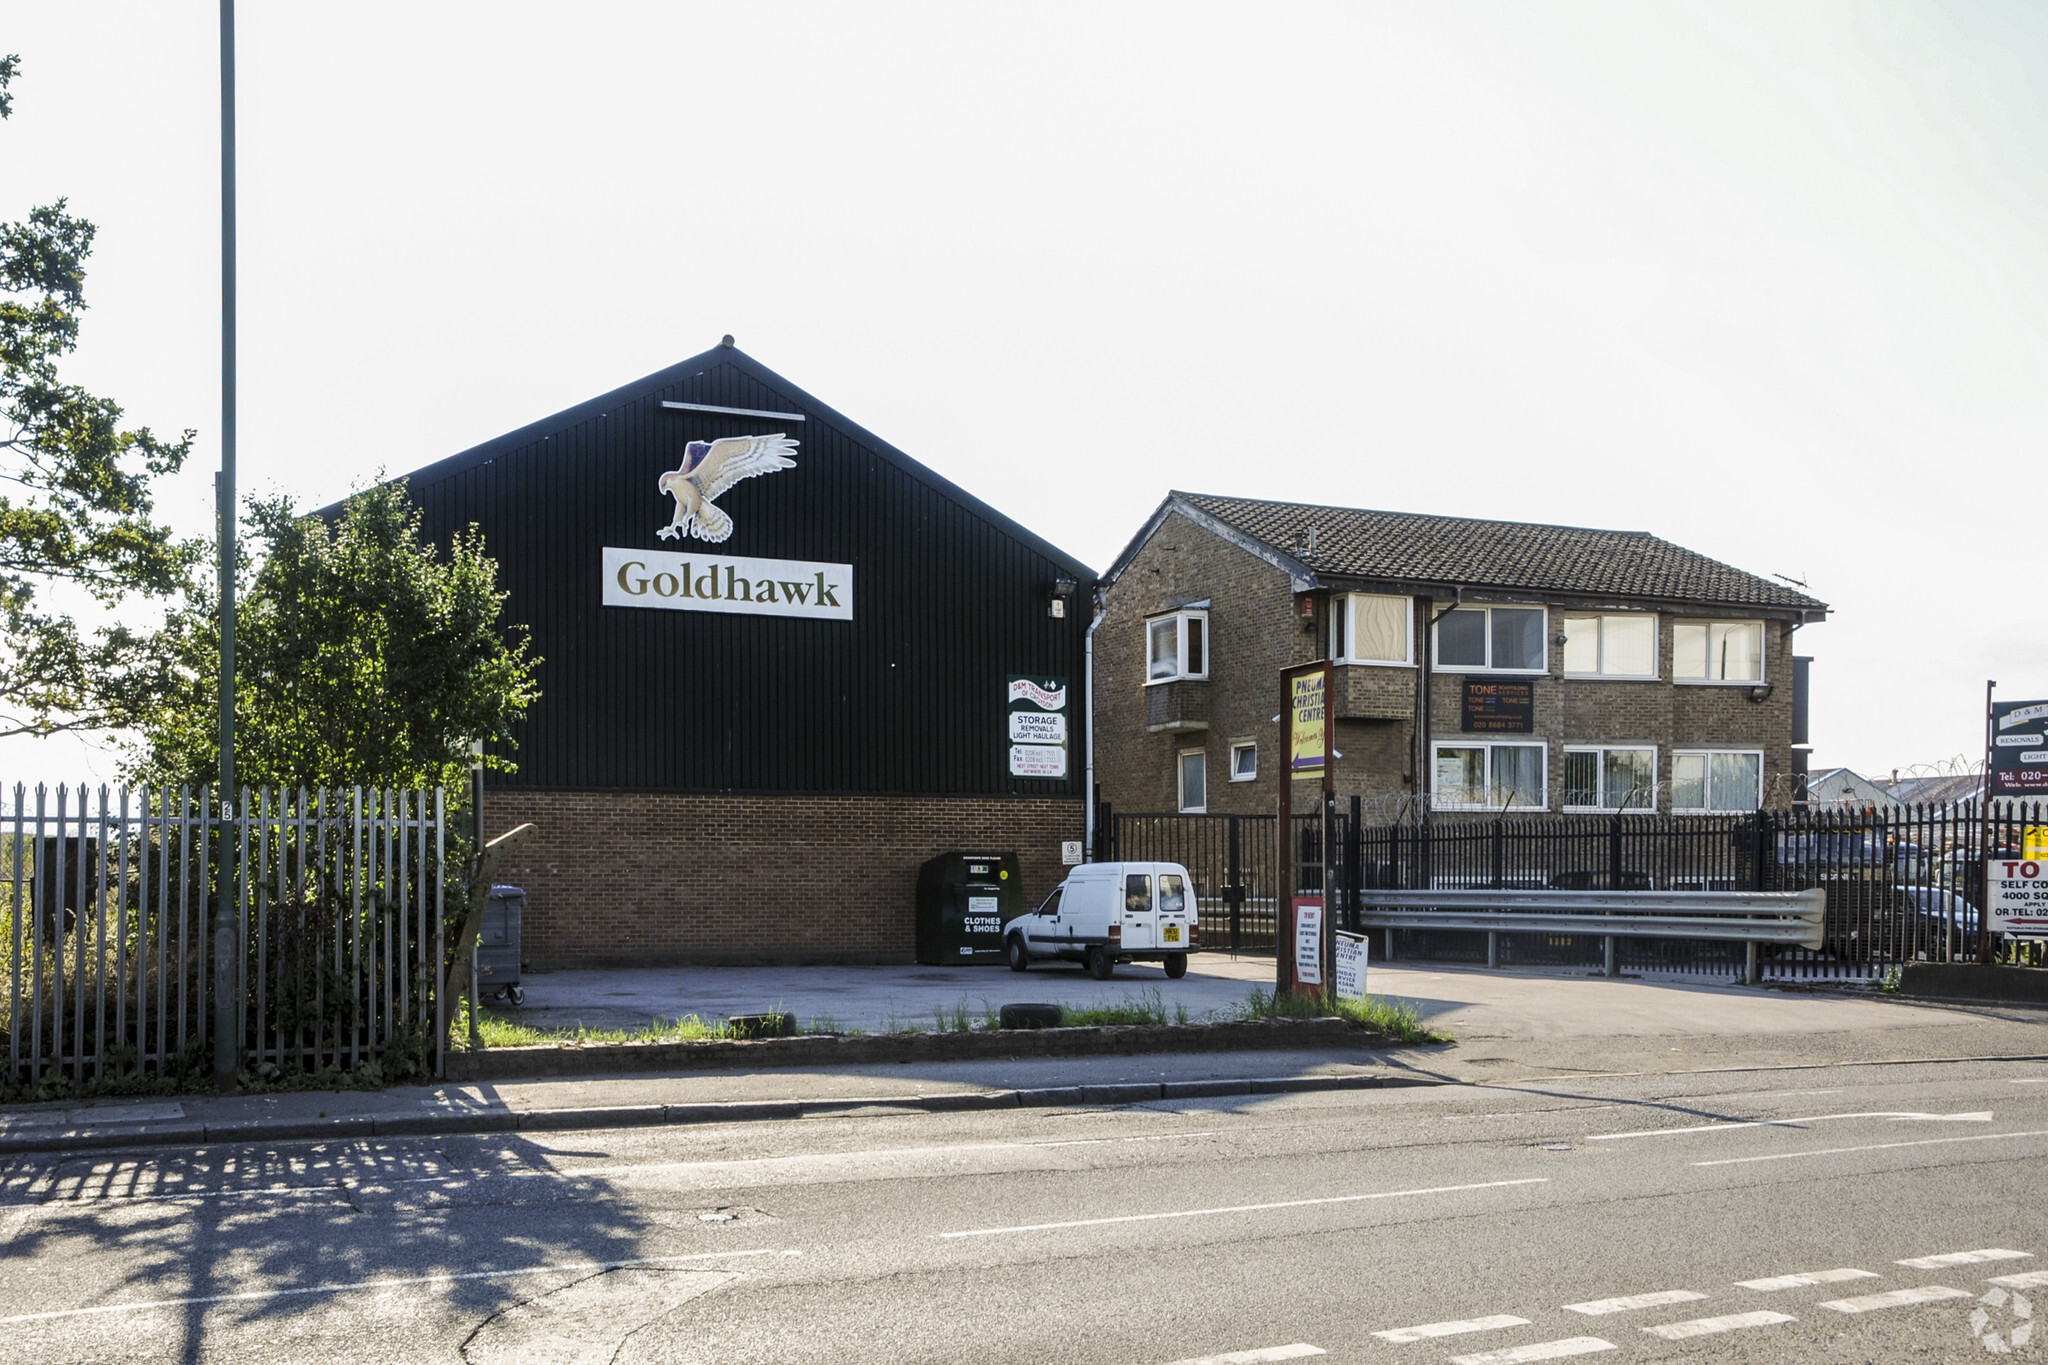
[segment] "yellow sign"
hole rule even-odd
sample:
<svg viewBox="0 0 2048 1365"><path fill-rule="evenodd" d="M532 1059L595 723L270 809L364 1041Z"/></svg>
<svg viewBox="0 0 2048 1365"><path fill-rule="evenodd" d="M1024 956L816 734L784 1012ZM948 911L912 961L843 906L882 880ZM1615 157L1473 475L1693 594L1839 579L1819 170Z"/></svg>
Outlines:
<svg viewBox="0 0 2048 1365"><path fill-rule="evenodd" d="M2023 832L2022 857L2027 860L2048 861L2048 826L2025 826Z"/></svg>
<svg viewBox="0 0 2048 1365"><path fill-rule="evenodd" d="M1325 768L1328 747L1323 672L1319 670L1291 678L1289 716L1289 770L1296 776L1319 775Z"/></svg>

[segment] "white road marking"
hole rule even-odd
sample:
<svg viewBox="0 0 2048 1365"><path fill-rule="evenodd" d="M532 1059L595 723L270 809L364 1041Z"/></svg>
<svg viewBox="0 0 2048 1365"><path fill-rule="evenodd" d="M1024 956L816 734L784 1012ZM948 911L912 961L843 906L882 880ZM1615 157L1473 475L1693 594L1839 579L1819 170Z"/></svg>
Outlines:
<svg viewBox="0 0 2048 1365"><path fill-rule="evenodd" d="M1923 1257L1898 1260L1896 1264L1914 1269L1929 1270L1965 1265L2020 1259L2031 1259L2033 1253L2003 1249L1994 1248L1933 1255Z"/></svg>
<svg viewBox="0 0 2048 1365"><path fill-rule="evenodd" d="M1565 1310L1587 1315L1604 1315L1666 1305L1703 1300L1708 1295L1690 1290L1673 1290L1647 1293L1564 1305Z"/></svg>
<svg viewBox="0 0 2048 1365"><path fill-rule="evenodd" d="M1475 1354L1450 1357L1451 1365L1524 1365L1528 1362L1545 1361L1616 1349L1613 1343L1595 1337L1577 1337Z"/></svg>
<svg viewBox="0 0 2048 1365"><path fill-rule="evenodd" d="M398 1277L135 1302L96 1305L91 1307L48 1311L0 1317L0 1325L67 1318L221 1303L261 1301L300 1296L336 1294L553 1274L584 1274L628 1268L667 1265L696 1261L781 1255L796 1256L801 1252L757 1249L596 1262L561 1263L512 1269Z"/></svg>
<svg viewBox="0 0 2048 1365"><path fill-rule="evenodd" d="M1867 1278L1880 1278L1876 1273L1852 1268L1841 1268L1830 1270L1790 1274L1751 1281L1736 1282L1739 1287L1766 1292Z"/></svg>
<svg viewBox="0 0 2048 1365"><path fill-rule="evenodd" d="M1586 1141L1609 1141L1774 1127L1798 1127L1822 1122L1855 1119L1888 1119L1898 1121L1967 1122L1991 1122L1994 1114L1988 1110L1949 1114L1939 1114L1911 1111L1872 1111L1819 1115L1780 1120L1730 1121L1678 1128L1649 1130L1589 1136Z"/></svg>
<svg viewBox="0 0 2048 1365"><path fill-rule="evenodd" d="M1178 1211L956 1231L936 1234L945 1239L1052 1230L1316 1206L1547 1183L1549 1178L1524 1178L1519 1179L1407 1190L1317 1198L1237 1206L1227 1206Z"/></svg>
<svg viewBox="0 0 2048 1365"><path fill-rule="evenodd" d="M1958 1143L2048 1136L2048 1129L2016 1132L1985 1134L1865 1145L1850 1147L1693 1162L1693 1167L1709 1167L1793 1159Z"/></svg>
<svg viewBox="0 0 2048 1365"><path fill-rule="evenodd" d="M1873 1295L1823 1302L1818 1306L1846 1314L1857 1314L1894 1307L1914 1305L1974 1296L1964 1291L1937 1285L1896 1290Z"/></svg>
<svg viewBox="0 0 2048 1365"><path fill-rule="evenodd" d="M1754 1311L1745 1313L1645 1327L1643 1331L1673 1341L1755 1327L1795 1322L1796 1318L1787 1314L1769 1311Z"/></svg>
<svg viewBox="0 0 2048 1365"><path fill-rule="evenodd" d="M1173 1362L1172 1365L1260 1365L1264 1362L1283 1361L1327 1354L1323 1349L1306 1343L1297 1343L1289 1345L1234 1352Z"/></svg>
<svg viewBox="0 0 2048 1365"><path fill-rule="evenodd" d="M1988 1283L2014 1289L2048 1286L2048 1271L2036 1271L2013 1275L1989 1278Z"/></svg>
<svg viewBox="0 0 2048 1365"><path fill-rule="evenodd" d="M1510 1315L1498 1315L1476 1319L1448 1321L1371 1333L1375 1337L1391 1343L1408 1343L1433 1338L1526 1325L1529 1320Z"/></svg>

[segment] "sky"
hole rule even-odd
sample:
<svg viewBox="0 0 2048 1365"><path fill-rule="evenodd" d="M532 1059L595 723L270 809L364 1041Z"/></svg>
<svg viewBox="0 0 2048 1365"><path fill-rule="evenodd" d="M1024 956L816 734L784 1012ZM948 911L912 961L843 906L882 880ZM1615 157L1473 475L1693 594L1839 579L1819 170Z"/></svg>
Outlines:
<svg viewBox="0 0 2048 1365"><path fill-rule="evenodd" d="M1756 573L1798 579L1834 613L1797 636L1813 663L1813 764L1884 773L1981 753L1985 680L2005 699L2048 696L2048 628L2029 580L2048 395L2048 6L1867 0L1340 4L750 4L244 0L239 7L240 487L322 505L380 476L406 472L707 349L729 332L749 354L1087 563L1105 568L1169 489L1647 531ZM98 227L82 344L65 372L160 431L197 430L194 459L161 493L164 514L193 535L209 528L219 429L218 7L192 0L70 0L7 14L0 49L22 55L14 117L0 125L0 220L61 196ZM115 753L76 741L0 741L0 781L115 780Z"/></svg>

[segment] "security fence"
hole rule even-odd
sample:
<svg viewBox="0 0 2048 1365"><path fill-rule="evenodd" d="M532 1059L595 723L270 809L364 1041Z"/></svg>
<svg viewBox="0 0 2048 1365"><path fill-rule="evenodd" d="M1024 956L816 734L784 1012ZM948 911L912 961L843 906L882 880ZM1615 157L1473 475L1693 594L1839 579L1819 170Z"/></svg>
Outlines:
<svg viewBox="0 0 2048 1365"><path fill-rule="evenodd" d="M14 1084L211 1074L216 993L231 995L236 1053L252 1074L368 1069L387 1077L441 1072L447 1017L440 985L447 964L446 813L441 791L243 789L239 803L224 811L212 789L97 790L15 786L11 808L0 805L0 948L5 953L7 1077ZM228 973L216 971L213 949L218 897L226 888L234 947Z"/></svg>
<svg viewBox="0 0 2048 1365"><path fill-rule="evenodd" d="M2028 828L2048 826L2048 807L2022 802L1958 803L1857 812L1798 810L1691 816L1644 814L1431 814L1408 823L1368 824L1356 799L1294 818L1292 857L1294 891L1313 894L1328 886L1332 922L1356 928L1360 889L1797 890L1818 887L1827 892L1823 944L1818 948L1774 947L1764 950L1763 974L1780 978L1871 978L1907 961L1976 961L1981 943L1984 848L1995 857L2020 856ZM1165 858L1185 863L1198 882L1216 886L1220 911L1231 910L1222 888L1253 885L1241 908L1258 908L1257 930L1240 936L1239 946L1270 951L1273 940L1274 817L1105 813L1098 826L1111 834L1098 858ZM1568 934L1483 934L1470 931L1402 928L1375 933L1374 952L1380 960L1409 958L1484 963L1595 967L1605 960L1603 938ZM1621 968L1733 976L1745 970L1741 944L1622 938L1615 947ZM1227 929L1203 903L1203 938L1207 946L1226 946ZM1992 942L1997 960L2032 960L2033 946Z"/></svg>

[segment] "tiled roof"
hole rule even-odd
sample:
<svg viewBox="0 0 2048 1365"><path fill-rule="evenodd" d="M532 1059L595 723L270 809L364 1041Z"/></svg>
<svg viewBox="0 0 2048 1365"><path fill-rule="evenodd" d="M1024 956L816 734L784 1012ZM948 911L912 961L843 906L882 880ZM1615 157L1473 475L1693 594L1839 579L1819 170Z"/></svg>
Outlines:
<svg viewBox="0 0 2048 1365"><path fill-rule="evenodd" d="M1618 531L1347 508L1176 492L1171 497L1327 575L1462 586L1540 590L1824 612L1825 604L1793 589L1701 555L1646 532ZM1312 531L1314 554L1302 551Z"/></svg>

